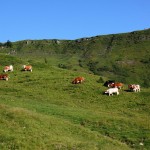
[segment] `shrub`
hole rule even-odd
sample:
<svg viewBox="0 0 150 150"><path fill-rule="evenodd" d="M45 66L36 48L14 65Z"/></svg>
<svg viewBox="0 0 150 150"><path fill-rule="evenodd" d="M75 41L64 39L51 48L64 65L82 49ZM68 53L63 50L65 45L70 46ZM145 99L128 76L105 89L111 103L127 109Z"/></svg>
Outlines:
<svg viewBox="0 0 150 150"><path fill-rule="evenodd" d="M104 81L103 77L100 76L99 80L96 81L99 83L104 83Z"/></svg>

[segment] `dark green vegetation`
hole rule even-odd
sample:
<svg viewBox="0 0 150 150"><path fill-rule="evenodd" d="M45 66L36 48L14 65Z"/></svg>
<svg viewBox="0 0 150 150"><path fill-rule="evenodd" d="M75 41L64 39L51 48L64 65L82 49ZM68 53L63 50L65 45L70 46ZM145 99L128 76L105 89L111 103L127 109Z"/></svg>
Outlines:
<svg viewBox="0 0 150 150"><path fill-rule="evenodd" d="M0 80L0 149L49 149L64 150L68 149L73 150L96 150L100 149L105 150L149 149L150 147L150 123L149 119L150 111L150 90L149 86L150 46L150 30L143 30L130 33L114 35L92 37L73 41L65 40L41 40L37 41L31 40L22 41L11 43L9 40L5 45L1 43L0 66L1 74L4 65L14 65L14 72L9 72L9 81ZM108 79L116 79L125 83L124 89L120 90L120 96L109 96L102 94L107 88L103 86L103 82ZM140 93L127 92L127 83L136 83L142 84ZM83 84L76 85L72 85L71 82L76 76L84 76L86 80ZM33 72L22 72L20 67L24 64L31 64L33 67Z"/></svg>

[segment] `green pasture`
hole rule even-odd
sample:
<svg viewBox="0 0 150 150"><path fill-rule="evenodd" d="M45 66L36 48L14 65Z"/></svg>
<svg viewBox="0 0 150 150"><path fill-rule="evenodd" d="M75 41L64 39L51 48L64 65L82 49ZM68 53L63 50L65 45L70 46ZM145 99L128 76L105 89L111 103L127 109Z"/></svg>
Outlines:
<svg viewBox="0 0 150 150"><path fill-rule="evenodd" d="M101 77L104 82L107 78L88 73L85 71L76 69L72 70L61 68L56 64L60 64L64 62L57 58L57 63L55 58L52 59L44 57L40 59L24 58L9 57L7 64L12 62L14 66L14 72L8 72L10 77L8 81L0 80L0 149L6 150L27 149L35 150L39 149L70 150L114 150L143 149L148 150L150 147L150 122L149 118L150 112L150 89L141 87L141 92L135 93L127 91L127 84L125 84L124 88L120 90L120 95L109 96L102 93L108 88L103 86L103 82L98 82ZM84 84L74 85L70 83L76 76L82 76L86 78ZM21 66L24 64L31 64L33 67L33 72L27 72L21 71ZM2 73L4 63L1 58L0 62L1 64L0 69ZM74 57L73 63L76 63L76 57ZM7 57L2 55L3 59Z"/></svg>
<svg viewBox="0 0 150 150"><path fill-rule="evenodd" d="M59 40L55 39L49 40L45 39L41 40L27 40L14 42L8 41L5 43L0 43L0 74L3 74L3 67L6 65L14 65L14 72L8 72L9 77L9 81L0 80L0 150L91 150L150 150L150 144L150 68L150 29L131 32L130 33L116 34L77 39L78 40ZM107 79L125 83L123 89L119 90L120 94L112 96L105 95L104 91L108 88L103 86L104 83ZM128 84L135 84L141 85L141 92L136 93L128 91ZM82 84L74 85L70 82L77 76L82 76L86 79ZM33 72L26 72L22 71L22 65L33 65Z"/></svg>

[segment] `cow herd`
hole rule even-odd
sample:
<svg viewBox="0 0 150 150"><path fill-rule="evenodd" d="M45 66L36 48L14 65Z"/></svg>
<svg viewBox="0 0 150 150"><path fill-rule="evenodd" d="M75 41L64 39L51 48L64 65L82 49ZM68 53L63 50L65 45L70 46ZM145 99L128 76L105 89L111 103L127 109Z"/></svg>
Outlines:
<svg viewBox="0 0 150 150"><path fill-rule="evenodd" d="M32 72L32 66L30 65L23 65L21 71L28 71ZM13 70L13 66L11 65L7 65L9 66L4 66L3 72L5 72L5 73L10 71L11 73ZM8 74L0 74L0 80L4 80L8 81L9 77Z"/></svg>
<svg viewBox="0 0 150 150"><path fill-rule="evenodd" d="M105 86L109 88L104 92L104 93L109 95L110 96L114 94L119 95L119 90L123 88L123 83L113 81L109 80L105 82L104 85ZM134 92L140 92L140 85L133 84L129 84L128 86L128 90ZM83 77L76 77L72 82L72 84L80 84L84 82L85 80L85 78ZM21 71L28 71L32 72L32 66L30 65L23 65ZM7 66L5 66L3 70L4 73L5 71L5 73L9 71L12 72L13 70L13 66L11 65ZM8 81L9 77L8 74L0 74L0 80L4 80Z"/></svg>
<svg viewBox="0 0 150 150"><path fill-rule="evenodd" d="M110 97L112 95L113 97L113 94L119 95L119 90L123 88L123 83L113 81L109 80L105 82L104 85L105 86L109 88L104 92L104 94L108 94ZM128 87L128 91L135 92L140 92L140 85L133 84L129 84ZM72 82L72 84L77 84L81 83L86 79L83 77L79 77L75 78Z"/></svg>

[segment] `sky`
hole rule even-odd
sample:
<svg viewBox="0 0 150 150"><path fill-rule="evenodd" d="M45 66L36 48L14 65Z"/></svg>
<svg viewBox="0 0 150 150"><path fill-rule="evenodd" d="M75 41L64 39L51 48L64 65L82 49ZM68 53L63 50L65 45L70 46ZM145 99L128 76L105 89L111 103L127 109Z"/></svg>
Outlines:
<svg viewBox="0 0 150 150"><path fill-rule="evenodd" d="M52 39L73 40L86 37L90 37L99 35L103 35L125 33L150 28L150 0L0 0L0 37L0 42L7 42L8 40L12 42L24 40L33 40Z"/></svg>

